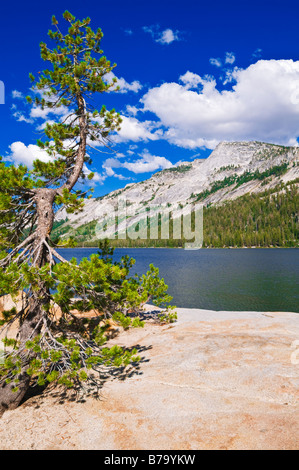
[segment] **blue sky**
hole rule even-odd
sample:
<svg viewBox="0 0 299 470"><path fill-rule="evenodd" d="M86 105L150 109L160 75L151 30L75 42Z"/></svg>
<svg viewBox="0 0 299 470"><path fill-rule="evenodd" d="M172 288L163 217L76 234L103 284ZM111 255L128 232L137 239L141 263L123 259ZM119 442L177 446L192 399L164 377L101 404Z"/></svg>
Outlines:
<svg viewBox="0 0 299 470"><path fill-rule="evenodd" d="M90 0L86 2L74 0L70 2L52 0L52 2L29 1L25 3L6 2L1 5L1 19L0 42L1 56L0 79L5 84L5 104L0 104L0 119L1 127L0 154L13 165L23 162L30 166L34 158L41 157L35 144L42 134L40 130L47 119L61 119L61 116L42 115L23 101L30 89L29 72L35 74L47 66L40 58L39 41L49 42L47 35L53 13L59 20L66 8L79 18L88 16L92 19L91 28L101 27L104 34L102 45L106 57L117 64L114 72L119 81L120 92L97 96L97 103L116 108L123 117L122 131L113 137L113 153L109 155L91 151L93 158L92 170L96 172L95 197L135 181L147 180L154 171L197 158L206 158L219 141L258 140L286 145L296 145L299 134L299 31L298 26L299 6L297 1L240 0L205 2L201 1L135 0L104 2Z"/></svg>

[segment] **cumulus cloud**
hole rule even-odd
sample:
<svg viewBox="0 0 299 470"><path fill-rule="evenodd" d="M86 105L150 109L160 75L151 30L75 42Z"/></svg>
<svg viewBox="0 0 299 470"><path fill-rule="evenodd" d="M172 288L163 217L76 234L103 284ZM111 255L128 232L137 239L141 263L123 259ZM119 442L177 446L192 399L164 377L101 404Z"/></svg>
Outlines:
<svg viewBox="0 0 299 470"><path fill-rule="evenodd" d="M118 160L118 158L123 158L126 156L123 154L118 153L113 157L109 158L105 160L102 166L102 167L104 171L105 177L113 177L122 180L131 180L132 178L123 175L115 172L115 169L120 168L125 168L123 163Z"/></svg>
<svg viewBox="0 0 299 470"><path fill-rule="evenodd" d="M207 75L206 74L203 78L196 74L189 71L188 70L185 74L179 77L179 80L184 83L186 89L197 88L201 85L203 92L208 92L209 89L214 89L216 85L216 82L213 76Z"/></svg>
<svg viewBox="0 0 299 470"><path fill-rule="evenodd" d="M17 111L13 113L13 115L19 123L20 122L24 122L32 124L33 123L33 119L26 117L21 111ZM17 108L12 108L15 109Z"/></svg>
<svg viewBox="0 0 299 470"><path fill-rule="evenodd" d="M175 41L179 41L180 39L179 35L179 31L175 31L169 28L165 29L166 30L161 31L159 25L155 25L148 27L149 26L144 26L143 28L144 32L148 33L151 35L155 42L157 42L161 44L170 44Z"/></svg>
<svg viewBox="0 0 299 470"><path fill-rule="evenodd" d="M18 141L13 143L9 146L10 152L5 158L5 160L16 165L23 164L32 170L34 160L40 160L44 162L48 162L51 160L51 156L44 150L33 144L29 144L27 147L22 141ZM93 172L84 164L83 172L87 178L90 173L94 173L94 176L92 180L85 179L83 184L88 184L89 186L93 186L96 184L103 184L104 181L107 175L103 175L97 172Z"/></svg>
<svg viewBox="0 0 299 470"><path fill-rule="evenodd" d="M234 63L236 59L234 53L232 52L226 52L225 57L225 63L228 64L232 64Z"/></svg>
<svg viewBox="0 0 299 470"><path fill-rule="evenodd" d="M176 83L165 83L158 87L149 90L142 100L145 111L153 112L159 119L166 130L163 135L169 142L188 148L195 148L203 146L213 149L219 141L261 140L286 145L294 141L299 136L299 61L287 60L261 60L245 69L234 68L229 79L235 82L230 90L218 90L216 81L210 77L203 78L190 72L180 77L183 85ZM202 85L200 90L190 90L191 84Z"/></svg>
<svg viewBox="0 0 299 470"><path fill-rule="evenodd" d="M15 99L22 99L24 98L23 93L17 90L13 90L12 93L12 97Z"/></svg>
<svg viewBox="0 0 299 470"><path fill-rule="evenodd" d="M85 185L87 184L92 187L96 185L97 184L104 184L105 178L106 180L106 175L101 174L95 171L91 171L84 163L83 168L83 172L87 179L84 180L83 184ZM88 178L88 177L92 172L93 173L93 177L90 181Z"/></svg>
<svg viewBox="0 0 299 470"><path fill-rule="evenodd" d="M235 82L236 80L238 70L239 71L244 70L235 66L233 69L225 69L224 72L224 76L223 74L220 78L223 82L224 85L226 85L229 83Z"/></svg>
<svg viewBox="0 0 299 470"><path fill-rule="evenodd" d="M136 116L136 115L138 112L139 111L137 107L136 106L128 105L127 104L126 109L127 113L131 115Z"/></svg>
<svg viewBox="0 0 299 470"><path fill-rule="evenodd" d="M151 172L161 169L169 168L173 166L169 160L164 157L152 155L147 151L144 151L140 157L133 161L121 161L116 158L109 158L103 163L103 167L108 175L109 176L120 176L115 173L114 169L126 169L136 174Z"/></svg>
<svg viewBox="0 0 299 470"><path fill-rule="evenodd" d="M169 44L173 42L174 41L179 40L178 34L172 30L168 28L169 29L163 30L160 36L156 41L162 44Z"/></svg>
<svg viewBox="0 0 299 470"><path fill-rule="evenodd" d="M198 86L199 85L203 83L203 79L198 75L192 72L188 71L184 74L185 75L180 76L179 80L184 83L184 84L187 89L192 88L197 88Z"/></svg>
<svg viewBox="0 0 299 470"><path fill-rule="evenodd" d="M173 166L171 162L167 158L153 155L152 156L149 152L145 151L142 156L143 157L132 162L124 162L123 167L137 174L142 173L155 171L159 169L164 169L169 168Z"/></svg>
<svg viewBox="0 0 299 470"><path fill-rule="evenodd" d="M36 145L30 144L27 146L22 142L18 141L13 143L9 146L11 152L5 159L8 161L17 165L22 164L26 165L30 170L33 166L33 161L38 159L44 162L47 162L51 160L51 158L46 151L41 149Z"/></svg>
<svg viewBox="0 0 299 470"><path fill-rule="evenodd" d="M125 80L125 79L121 77L121 78L116 77L114 73L111 71L104 76L105 82L110 83L111 83L113 79L117 79L115 86L116 87L120 87L119 88L118 92L122 93L126 93L129 91L136 93L141 90L142 86L140 82L136 80L130 83ZM112 90L114 89L114 87L113 86Z"/></svg>
<svg viewBox="0 0 299 470"><path fill-rule="evenodd" d="M34 105L31 109L30 114L31 118L35 119L36 118L47 119L49 114L50 114L58 116L67 116L69 113L69 109L65 106L61 106L57 108L52 108L46 107L42 108Z"/></svg>
<svg viewBox="0 0 299 470"><path fill-rule="evenodd" d="M122 119L121 128L120 130L114 138L115 143L116 142L135 141L133 142L152 140L157 140L161 135L161 131L154 129L157 127L157 123L153 121L140 121L134 117L121 116Z"/></svg>
<svg viewBox="0 0 299 470"><path fill-rule="evenodd" d="M216 67L220 67L222 66L222 62L220 58L210 58L209 60L210 64L216 66Z"/></svg>
<svg viewBox="0 0 299 470"><path fill-rule="evenodd" d="M20 110L14 103L11 108L14 112L13 115L17 121L21 122L25 122L30 124L34 124L38 118L44 121L44 123L38 125L37 130L41 130L44 129L46 122L52 123L53 121L49 119L49 116L53 117L56 116L63 120L67 117L70 111L66 106L62 106L55 108L45 106L43 109L35 104L32 105L29 112L27 109ZM33 89L34 93L40 95L40 97L50 101L55 102L56 98L54 96L49 98L45 94L45 90L41 90ZM20 100L24 102L26 101L24 96L21 92L17 90L12 90L12 98Z"/></svg>
<svg viewBox="0 0 299 470"><path fill-rule="evenodd" d="M226 52L223 60L220 58L210 58L209 60L210 64L215 66L219 68L223 66L223 63L226 64L232 65L235 62L236 58L234 53L232 52Z"/></svg>

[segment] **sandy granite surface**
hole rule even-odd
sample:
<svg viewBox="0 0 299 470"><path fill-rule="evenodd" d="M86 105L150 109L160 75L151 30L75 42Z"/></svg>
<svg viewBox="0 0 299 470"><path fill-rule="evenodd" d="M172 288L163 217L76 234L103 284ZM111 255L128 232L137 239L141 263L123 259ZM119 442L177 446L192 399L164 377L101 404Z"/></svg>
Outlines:
<svg viewBox="0 0 299 470"><path fill-rule="evenodd" d="M149 321L143 329L133 329L119 334L112 342L129 347L136 346L142 359L138 367L112 376L104 384L98 399L89 397L82 401L58 391L45 390L41 395L30 396L18 409L5 412L0 420L0 449L24 449L131 450L258 449L299 449L299 314L282 312L220 312L192 309L178 309L178 321L174 324L161 326Z"/></svg>

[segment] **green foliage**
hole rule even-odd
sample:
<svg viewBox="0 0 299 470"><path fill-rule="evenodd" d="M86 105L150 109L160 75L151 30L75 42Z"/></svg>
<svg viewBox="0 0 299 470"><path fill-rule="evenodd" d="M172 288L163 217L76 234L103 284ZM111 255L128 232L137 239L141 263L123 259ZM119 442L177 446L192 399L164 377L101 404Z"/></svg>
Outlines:
<svg viewBox="0 0 299 470"><path fill-rule="evenodd" d="M156 302L168 302L171 298L166 294L167 286L158 277L158 270L151 266L146 276L129 276L134 260L125 255L120 262L113 261L113 250L105 242L100 247L100 252L78 262L75 258L68 262L54 248L55 243L61 243L61 236L69 232L64 246L74 246L76 241L71 231L58 222L50 239L55 210L64 205L68 214L81 210L87 193L74 188L79 179L92 179L94 173L84 171L84 164L92 162L86 148L93 140L107 146L109 134L120 128L121 119L119 114L102 106L100 110L94 109L91 99L94 93L102 93L117 89L115 78L109 84L105 78L114 68L104 55L100 45L103 34L100 28L94 31L89 27L90 19L77 20L68 10L62 15L68 27L61 28L57 19L52 17L53 31L49 30L50 44L40 43L41 58L50 66L40 73L37 80L31 73L32 93L26 100L43 110L66 114L64 121L48 122L44 130L45 140L38 140L39 147L50 155L49 162L35 161L30 171L24 166L7 166L0 160L0 295L9 294L15 298L22 292L22 307L1 313L1 325L6 330L15 320L21 322L18 339L4 337L4 359L0 365L0 383L11 384L13 392L26 385L20 383L25 373L30 377L30 384L60 384L66 387L83 386L85 382L100 386L102 373L108 368L125 367L140 360L136 349L130 350L116 346L108 347L112 320L124 328L144 326L138 315L143 304L152 298Z"/></svg>
<svg viewBox="0 0 299 470"><path fill-rule="evenodd" d="M2 319L0 319L0 326L4 325L10 321L17 313L16 309L14 306L13 308L9 310L5 310L1 312L1 315Z"/></svg>
<svg viewBox="0 0 299 470"><path fill-rule="evenodd" d="M295 184L286 186L272 189L261 193L245 195L233 201L229 201L222 205L214 207L212 206L204 209L204 247L241 247L245 246L268 247L272 246L277 247L294 247L298 246L298 206L299 202L298 197L298 190Z"/></svg>
<svg viewBox="0 0 299 470"><path fill-rule="evenodd" d="M179 166L168 168L163 170L162 169L160 173L183 173L187 172L192 168L192 164L184 164Z"/></svg>
<svg viewBox="0 0 299 470"><path fill-rule="evenodd" d="M30 178L26 167L22 165L17 166L6 166L0 156L0 243L1 249L6 249L13 248L20 240L22 232L30 220L30 214L34 207L33 195L32 190L35 186L34 181ZM18 230L10 230L15 226Z"/></svg>
<svg viewBox="0 0 299 470"><path fill-rule="evenodd" d="M70 238L65 239L64 238L62 242L59 238L56 242L56 246L57 245L61 247L68 248L73 248L77 246L77 243L74 237L72 236L68 237Z"/></svg>
<svg viewBox="0 0 299 470"><path fill-rule="evenodd" d="M90 17L79 21L67 11L62 15L68 27L67 31L63 32L57 19L53 16L52 23L54 30L49 30L48 34L55 47L50 47L45 42L40 43L41 56L43 60L49 63L51 67L41 72L37 81L31 73L30 77L36 90L42 92L37 95L28 97L28 101L42 108L60 108L65 107L72 108L74 104L74 98L80 94L88 98L95 93L104 93L115 87L115 78L110 84L103 78L116 67L104 55L100 45L103 35L100 27L94 32L90 27ZM35 172L52 179L56 183L73 162L75 151L75 146L65 146L63 142L72 140L76 141L80 133L79 119L76 108L70 112L69 119L56 123L46 125L45 134L48 140L39 142L40 147L46 150L50 155L55 156L55 161L48 163L39 163L35 165ZM104 105L99 111L92 107L88 108L86 103L87 118L90 142L107 138L110 132L119 128L121 121L120 115L113 110L108 111ZM90 161L90 157L86 155L85 162ZM82 171L81 177L86 177ZM92 172L87 178L92 178Z"/></svg>
<svg viewBox="0 0 299 470"><path fill-rule="evenodd" d="M177 313L173 310L176 308L172 306L170 307L169 307L163 312L158 315L159 319L162 323L174 323L177 319Z"/></svg>
<svg viewBox="0 0 299 470"><path fill-rule="evenodd" d="M70 192L67 188L63 188L62 194L57 195L55 199L55 203L58 205L64 205L65 208L67 213L72 213L77 212L83 209L84 205L84 199L79 197L78 197L81 193L76 191L75 193Z"/></svg>
<svg viewBox="0 0 299 470"><path fill-rule="evenodd" d="M144 323L137 314L144 303L151 301L156 305L167 305L172 299L167 293L167 286L163 279L159 279L159 270L152 265L146 275L129 277L130 270L135 261L125 255L119 262L113 261L113 250L105 240L100 245L100 252L83 259L78 264L76 258L68 262L60 262L51 267L47 264L40 270L26 264L22 268L22 278L19 269L14 269L14 263L10 265L11 270L1 274L0 285L7 286L13 280L17 290L26 291L29 287L37 289L41 282L52 290L48 305L44 305L48 312L48 318L51 319L52 329L34 337L26 342L26 353L30 359L26 372L31 378L32 382L41 385L48 383L57 383L69 388L91 379L96 383L95 376L87 371L98 372L106 367L124 367L141 359L135 350L131 351L117 346L106 347L111 326L110 319L124 329L142 327ZM0 377L11 383L21 371L21 359L17 353L19 344L16 340L5 338L4 345L14 349L6 352L4 362L0 367ZM165 308L159 318L161 322L173 322L177 316L171 309ZM8 322L17 313L15 309L3 313L2 323ZM81 312L93 311L95 316L91 319L73 315L74 311ZM58 308L62 315L59 320L54 320L53 311Z"/></svg>
<svg viewBox="0 0 299 470"><path fill-rule="evenodd" d="M139 357L136 349L128 350L118 346L99 348L82 346L82 340L70 339L62 336L56 340L61 350L46 348L40 335L35 337L33 341L27 341L26 346L28 352L34 353L34 357L30 361L26 373L39 385L43 385L54 382L63 385L68 388L72 388L75 385L81 384L89 380L91 376L88 371L93 370L98 370L99 367L118 367L125 366L140 361ZM15 357L11 354L7 354L4 363L0 369L0 376L4 377L7 384L13 382L17 383L16 376L21 372L21 361L19 357ZM68 368L62 367L64 362L68 362Z"/></svg>
<svg viewBox="0 0 299 470"><path fill-rule="evenodd" d="M167 304L172 301L172 297L167 294L167 286L164 281L164 279L159 278L159 268L154 266L153 264L150 264L150 268L146 275L143 275L141 279L142 279L141 285L145 292L147 292L151 299L154 304L155 305L159 306Z"/></svg>
<svg viewBox="0 0 299 470"><path fill-rule="evenodd" d="M5 249L12 248L36 229L37 219L36 199L37 189L47 188L56 189L55 206L64 205L68 213L81 210L83 206L83 199L88 193L72 189L79 177L91 179L94 175L91 171L87 176L83 170L83 163L91 163L90 155L86 151L86 142L100 141L106 146L108 134L119 129L121 122L120 115L113 109L109 111L104 105L97 111L90 99L94 93L104 93L116 88L114 79L110 84L104 78L115 67L104 55L100 45L103 34L99 28L94 32L90 27L90 19L77 20L67 10L63 15L65 26L60 27L59 21L53 17L52 22L54 29L49 31L50 44L40 43L41 58L48 63L48 68L40 72L37 79L30 73L30 79L33 85L31 95L27 97L28 102L41 109L66 114L64 121L47 123L44 130L45 138L37 141L38 146L52 157L48 162L37 160L33 161L33 169L29 171L25 166L6 165L0 158L0 246ZM78 165L78 156L80 152L84 156ZM77 163L78 169L74 174Z"/></svg>

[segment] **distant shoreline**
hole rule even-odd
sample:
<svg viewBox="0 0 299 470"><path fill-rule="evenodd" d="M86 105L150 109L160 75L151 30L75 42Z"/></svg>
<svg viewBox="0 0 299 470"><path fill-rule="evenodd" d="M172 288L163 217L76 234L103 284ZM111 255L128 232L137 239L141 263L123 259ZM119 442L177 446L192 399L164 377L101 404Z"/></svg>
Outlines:
<svg viewBox="0 0 299 470"><path fill-rule="evenodd" d="M210 249L221 250L226 250L247 249L265 249L269 250L284 249L299 249L299 247L264 247L252 246L248 247L244 246L242 247L209 247L195 248L197 249L212 250ZM120 247L116 246L112 248L119 249L173 249L177 249L181 250L182 249L186 249L183 247L172 247L168 246L160 247L148 247L134 246ZM68 247L58 246L57 249L76 249L81 248L88 249L92 248L99 249L99 247L97 246L84 246L78 245L74 247Z"/></svg>

